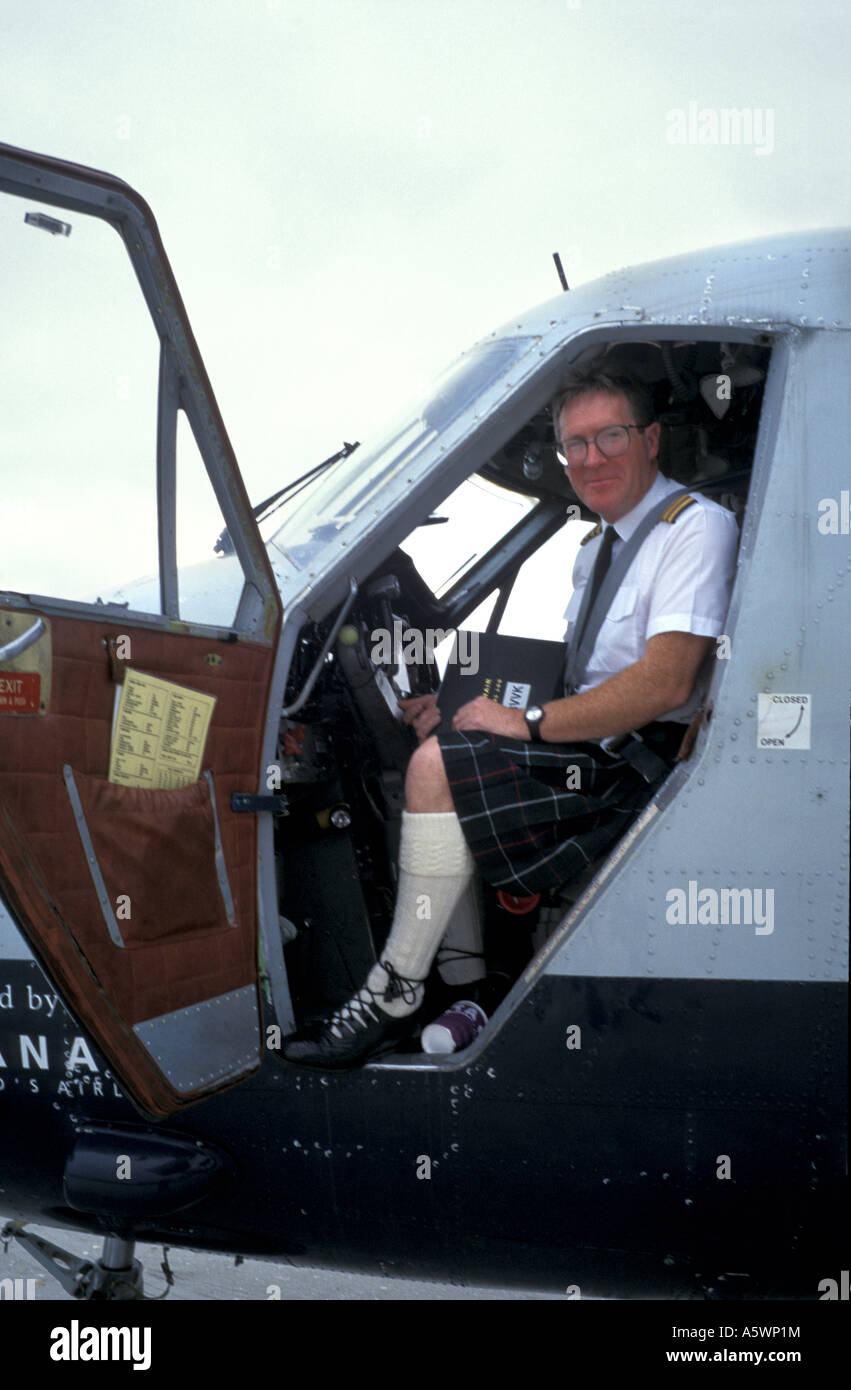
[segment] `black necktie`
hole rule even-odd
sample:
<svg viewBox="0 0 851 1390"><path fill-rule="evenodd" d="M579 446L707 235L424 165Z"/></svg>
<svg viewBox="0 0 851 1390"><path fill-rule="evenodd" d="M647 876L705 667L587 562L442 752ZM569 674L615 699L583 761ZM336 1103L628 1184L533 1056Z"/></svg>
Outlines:
<svg viewBox="0 0 851 1390"><path fill-rule="evenodd" d="M614 526L608 525L604 530L592 573L589 579L578 614L576 626L570 640L565 666L564 681L565 694L571 694L574 686L580 684L581 674L575 667L580 645L598 594L611 562L613 544L617 536Z"/></svg>

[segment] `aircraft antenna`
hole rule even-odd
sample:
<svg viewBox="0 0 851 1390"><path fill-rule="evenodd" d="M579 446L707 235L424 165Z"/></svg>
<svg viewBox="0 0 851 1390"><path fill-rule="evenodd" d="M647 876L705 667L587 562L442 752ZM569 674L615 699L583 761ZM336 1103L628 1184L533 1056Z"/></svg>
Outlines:
<svg viewBox="0 0 851 1390"><path fill-rule="evenodd" d="M553 257L562 288L566 292L570 289L564 271L559 252L554 252Z"/></svg>

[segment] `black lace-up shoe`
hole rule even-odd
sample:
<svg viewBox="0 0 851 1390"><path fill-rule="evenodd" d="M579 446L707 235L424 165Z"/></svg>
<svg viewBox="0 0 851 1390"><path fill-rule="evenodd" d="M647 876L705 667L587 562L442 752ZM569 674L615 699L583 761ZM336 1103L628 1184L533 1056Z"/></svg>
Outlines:
<svg viewBox="0 0 851 1390"><path fill-rule="evenodd" d="M401 997L411 1004L415 1003L417 986L423 982L401 977L387 961L381 961L389 979L384 991L376 992L366 987L327 1018L302 1029L282 1041L281 1052L285 1060L298 1065L323 1069L343 1069L356 1066L409 1030L412 1015L394 1019L379 1007L378 999L390 1001Z"/></svg>

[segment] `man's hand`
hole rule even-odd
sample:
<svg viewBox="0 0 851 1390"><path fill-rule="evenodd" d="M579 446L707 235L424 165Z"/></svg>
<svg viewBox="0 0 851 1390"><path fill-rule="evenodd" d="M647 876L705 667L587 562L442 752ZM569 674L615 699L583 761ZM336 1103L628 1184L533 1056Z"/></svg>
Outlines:
<svg viewBox="0 0 851 1390"><path fill-rule="evenodd" d="M454 716L452 723L453 729L461 731L481 731L501 735L515 739L528 741L530 737L523 713L518 710L511 709L481 695L459 709Z"/></svg>
<svg viewBox="0 0 851 1390"><path fill-rule="evenodd" d="M403 712L403 722L414 728L418 740L421 744L434 730L440 724L441 715L436 703L436 693L428 694L398 701L399 705Z"/></svg>

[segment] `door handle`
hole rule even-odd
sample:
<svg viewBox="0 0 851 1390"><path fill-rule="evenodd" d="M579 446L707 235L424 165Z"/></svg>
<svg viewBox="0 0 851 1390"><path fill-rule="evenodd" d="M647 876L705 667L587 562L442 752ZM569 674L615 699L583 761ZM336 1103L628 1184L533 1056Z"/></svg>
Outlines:
<svg viewBox="0 0 851 1390"><path fill-rule="evenodd" d="M39 617L33 626L4 646L0 647L0 662L11 660L17 657L37 641L45 630L43 619Z"/></svg>

